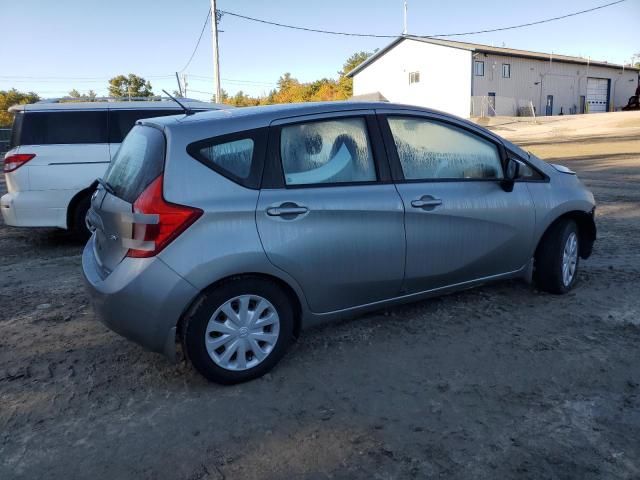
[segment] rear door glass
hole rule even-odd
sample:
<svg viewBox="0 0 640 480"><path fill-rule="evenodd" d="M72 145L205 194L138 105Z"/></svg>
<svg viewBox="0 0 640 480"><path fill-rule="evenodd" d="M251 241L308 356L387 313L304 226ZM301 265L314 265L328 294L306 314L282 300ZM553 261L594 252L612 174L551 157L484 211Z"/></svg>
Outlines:
<svg viewBox="0 0 640 480"><path fill-rule="evenodd" d="M155 109L146 109L142 110L110 110L109 115L109 143L121 143L126 136L138 120L148 118L182 114L182 110L176 109L157 110Z"/></svg>
<svg viewBox="0 0 640 480"><path fill-rule="evenodd" d="M75 144L89 144L108 143L107 127L108 115L106 110L100 111L63 111L41 112L25 112L17 130L16 138L12 138L12 142L21 145Z"/></svg>
<svg viewBox="0 0 640 480"><path fill-rule="evenodd" d="M150 183L164 171L165 139L161 131L152 127L137 125L131 131L124 140L117 153L112 161L106 174L105 179L115 191L116 196L129 203L133 203Z"/></svg>

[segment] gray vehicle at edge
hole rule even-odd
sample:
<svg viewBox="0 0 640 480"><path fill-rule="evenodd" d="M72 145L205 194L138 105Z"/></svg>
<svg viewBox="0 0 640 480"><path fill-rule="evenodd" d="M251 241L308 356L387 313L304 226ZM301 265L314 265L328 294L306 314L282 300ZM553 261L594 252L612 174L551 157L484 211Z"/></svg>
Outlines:
<svg viewBox="0 0 640 480"><path fill-rule="evenodd" d="M439 112L410 106L381 103L336 102L246 108L140 120L131 131L92 198L87 223L93 233L83 252L83 273L97 315L110 329L174 360L178 343L200 374L219 383L236 383L260 376L273 367L302 328L399 303L413 301L501 279L516 278L533 279L540 289L559 294L569 291L576 281L579 259L589 257L596 236L594 197L568 168L544 162L474 123Z"/></svg>

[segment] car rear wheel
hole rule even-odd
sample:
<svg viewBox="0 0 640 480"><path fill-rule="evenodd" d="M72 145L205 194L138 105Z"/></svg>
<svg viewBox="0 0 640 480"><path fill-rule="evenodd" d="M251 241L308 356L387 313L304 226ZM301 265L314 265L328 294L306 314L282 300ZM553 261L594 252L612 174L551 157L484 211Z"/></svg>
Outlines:
<svg viewBox="0 0 640 480"><path fill-rule="evenodd" d="M205 294L202 300L187 320L184 330L183 340L185 353L196 369L209 380L224 384L232 384L246 381L263 375L273 368L286 351L293 337L293 312L288 297L276 284L260 278L245 278L228 281Z"/></svg>
<svg viewBox="0 0 640 480"><path fill-rule="evenodd" d="M568 293L575 284L577 277L579 262L579 233L576 223L572 220L560 221L551 227L544 236L536 253L534 277L538 288L551 293L560 294Z"/></svg>

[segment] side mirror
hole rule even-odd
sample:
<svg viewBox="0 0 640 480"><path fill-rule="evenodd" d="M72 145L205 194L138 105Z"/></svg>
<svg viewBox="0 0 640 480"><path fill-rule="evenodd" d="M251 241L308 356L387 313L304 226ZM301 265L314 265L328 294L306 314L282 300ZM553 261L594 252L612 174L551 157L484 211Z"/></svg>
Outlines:
<svg viewBox="0 0 640 480"><path fill-rule="evenodd" d="M501 185L504 191L509 192L513 191L515 180L519 177L520 171L520 162L514 159L508 158L505 170L505 178L502 180Z"/></svg>

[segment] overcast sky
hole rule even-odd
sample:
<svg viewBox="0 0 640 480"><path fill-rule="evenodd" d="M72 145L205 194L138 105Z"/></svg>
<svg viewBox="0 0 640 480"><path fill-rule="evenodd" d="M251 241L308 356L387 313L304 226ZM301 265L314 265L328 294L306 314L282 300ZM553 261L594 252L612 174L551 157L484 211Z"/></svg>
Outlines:
<svg viewBox="0 0 640 480"><path fill-rule="evenodd" d="M174 72L183 68L191 55L209 8L209 0L56 0L0 0L3 39L0 43L0 90L11 88L35 91L44 97L62 96L73 88L83 91L93 89L100 95L106 94L107 79L118 74L136 73L150 80L156 93L165 88L170 91L177 89ZM354 52L384 47L390 39L342 37L282 29L224 15L220 25L221 78L223 88L232 95L240 89L254 95L268 92L283 72L288 72L303 81L335 76L346 58ZM640 53L640 0L628 0L621 4L579 16L542 25L502 32L451 38L459 40L545 52L585 56L614 63L628 63L634 53ZM329 0L309 2L298 0L218 0L218 9L279 22L321 29L394 35L402 32L402 0ZM484 1L472 0L409 0L409 33L427 35L501 27L549 18L607 3L612 0L538 0L530 2L507 0ZM213 93L211 31L208 26L198 50L186 72L190 88L189 97L209 99Z"/></svg>

